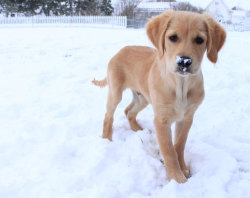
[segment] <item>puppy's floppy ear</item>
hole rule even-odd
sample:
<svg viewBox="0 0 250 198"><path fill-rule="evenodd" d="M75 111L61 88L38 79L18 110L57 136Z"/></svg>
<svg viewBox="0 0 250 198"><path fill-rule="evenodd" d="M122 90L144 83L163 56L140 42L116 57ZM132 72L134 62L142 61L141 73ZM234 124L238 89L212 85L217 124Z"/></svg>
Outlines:
<svg viewBox="0 0 250 198"><path fill-rule="evenodd" d="M218 23L210 16L208 14L204 14L205 18L205 23L207 27L208 38L207 45L207 56L210 61L214 63L216 63L218 58L218 53L219 51L222 47L225 41L226 37L226 33L223 27Z"/></svg>
<svg viewBox="0 0 250 198"><path fill-rule="evenodd" d="M170 22L170 19L174 12L175 11L169 10L162 13L162 14L152 18L147 24L146 27L147 34L149 38L153 44L158 50L160 54L160 55L164 55L165 35L166 31Z"/></svg>

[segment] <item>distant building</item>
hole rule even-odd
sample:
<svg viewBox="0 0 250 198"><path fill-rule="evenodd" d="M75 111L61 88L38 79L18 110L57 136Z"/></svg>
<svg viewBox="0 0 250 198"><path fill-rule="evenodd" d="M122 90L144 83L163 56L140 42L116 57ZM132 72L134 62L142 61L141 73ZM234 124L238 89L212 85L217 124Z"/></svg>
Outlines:
<svg viewBox="0 0 250 198"><path fill-rule="evenodd" d="M250 24L250 12L235 6L231 9L228 7L224 0L211 0L211 1L208 5L204 2L198 6L204 10L216 20L221 23L228 24ZM168 9L173 9L179 5L177 4L183 3L187 3L187 1L167 2L159 2L155 0L142 0L138 5L136 10L135 10L133 19L128 19L128 23L132 22L131 23L131 26L138 27L143 27L150 17L157 15ZM193 4L191 5L195 6L197 5ZM202 1L204 0L199 0ZM208 0L207 3L209 2Z"/></svg>
<svg viewBox="0 0 250 198"><path fill-rule="evenodd" d="M233 10L232 13L232 23L235 24L242 23L246 21L247 19L248 21L250 16L249 12L248 12L244 10Z"/></svg>
<svg viewBox="0 0 250 198"><path fill-rule="evenodd" d="M231 14L230 10L227 6L223 0L212 0L206 8L207 9L205 9L207 13L214 17L217 21L222 22L231 22L232 17Z"/></svg>

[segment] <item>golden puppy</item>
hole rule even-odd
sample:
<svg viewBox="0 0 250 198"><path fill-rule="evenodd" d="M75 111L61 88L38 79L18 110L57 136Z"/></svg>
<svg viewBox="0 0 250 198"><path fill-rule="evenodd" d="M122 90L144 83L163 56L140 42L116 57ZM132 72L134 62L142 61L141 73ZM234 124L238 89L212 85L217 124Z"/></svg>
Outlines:
<svg viewBox="0 0 250 198"><path fill-rule="evenodd" d="M101 81L93 80L94 84L102 87L108 84L109 88L107 107L103 127L103 138L112 139L112 132L113 116L116 108L122 97L123 89L130 88L133 94L133 99L130 105L125 109L125 113L129 121L131 128L136 131L142 129L140 125L136 122L136 117L139 111L146 107L148 103L152 104L154 113L154 123L160 148L168 173L168 180L174 179L180 183L186 182L190 172L184 161L184 149L189 130L193 120L194 113L203 100L204 96L203 75L200 67L204 53L207 49L207 57L211 62L216 63L218 52L225 42L226 34L223 28L214 20L206 14L200 14L185 12L165 11L164 13L151 19L146 26L147 34L156 49L142 46L127 46L120 50L110 61L108 66L107 77ZM174 144L172 143L171 126L174 122L176 123Z"/></svg>

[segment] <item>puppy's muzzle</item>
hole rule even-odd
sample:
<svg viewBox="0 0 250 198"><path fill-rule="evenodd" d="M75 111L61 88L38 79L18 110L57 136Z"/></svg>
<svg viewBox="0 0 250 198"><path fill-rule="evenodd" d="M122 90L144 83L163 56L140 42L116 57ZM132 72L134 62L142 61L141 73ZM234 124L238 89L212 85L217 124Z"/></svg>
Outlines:
<svg viewBox="0 0 250 198"><path fill-rule="evenodd" d="M190 72L190 67L192 63L192 59L190 57L186 56L177 56L176 58L176 62L178 66L178 67L177 71L182 72Z"/></svg>

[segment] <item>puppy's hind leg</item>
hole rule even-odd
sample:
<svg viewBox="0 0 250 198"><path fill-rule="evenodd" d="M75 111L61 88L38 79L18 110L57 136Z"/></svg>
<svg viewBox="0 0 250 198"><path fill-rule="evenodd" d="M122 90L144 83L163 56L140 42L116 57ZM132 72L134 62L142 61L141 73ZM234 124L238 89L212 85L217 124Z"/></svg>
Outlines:
<svg viewBox="0 0 250 198"><path fill-rule="evenodd" d="M148 105L148 103L142 94L139 93L133 90L132 89L133 97L131 104L126 108L124 112L125 112L126 116L128 119L131 129L135 131L142 130L142 127L137 123L136 118L137 114Z"/></svg>
<svg viewBox="0 0 250 198"><path fill-rule="evenodd" d="M112 133L113 117L115 110L120 101L121 101L122 97L122 89L113 89L109 88L109 91L107 105L107 110L105 116L105 118L103 124L103 133L102 137L104 138L108 138L111 142L112 140Z"/></svg>

